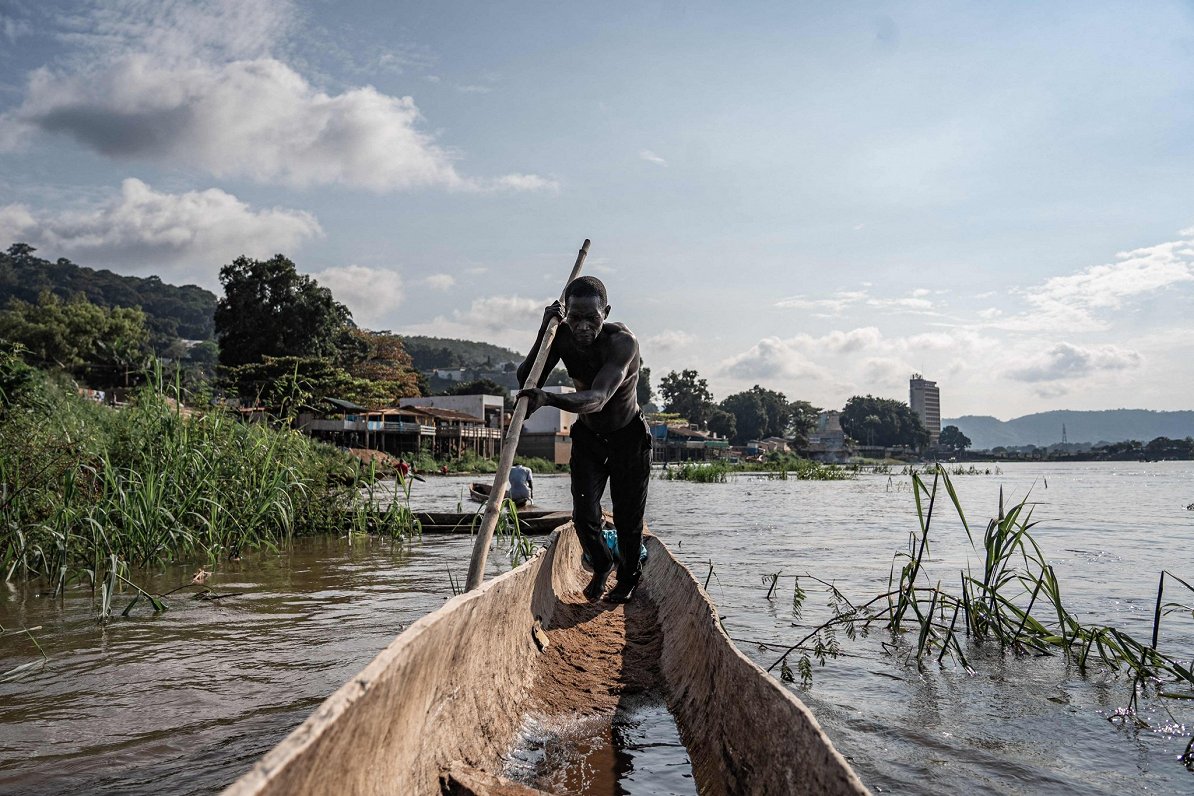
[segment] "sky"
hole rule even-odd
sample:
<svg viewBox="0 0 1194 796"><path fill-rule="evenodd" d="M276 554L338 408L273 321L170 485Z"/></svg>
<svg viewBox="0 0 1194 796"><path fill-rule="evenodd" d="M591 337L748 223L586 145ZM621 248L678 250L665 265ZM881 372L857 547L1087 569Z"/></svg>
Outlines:
<svg viewBox="0 0 1194 796"><path fill-rule="evenodd" d="M237 257L284 254L333 293L365 328L489 341L527 351L545 304L559 295L581 242L593 240L585 271L607 283L613 319L634 330L655 384L669 370L696 369L718 399L756 384L831 409L862 393L908 401L908 378L915 371L939 383L943 416L993 415L1004 419L1052 409L1194 409L1194 5L1188 2L1113 3L517 2L268 2L264 0L105 0L96 3L0 0L0 245L26 241L43 257L219 290L219 268Z"/></svg>

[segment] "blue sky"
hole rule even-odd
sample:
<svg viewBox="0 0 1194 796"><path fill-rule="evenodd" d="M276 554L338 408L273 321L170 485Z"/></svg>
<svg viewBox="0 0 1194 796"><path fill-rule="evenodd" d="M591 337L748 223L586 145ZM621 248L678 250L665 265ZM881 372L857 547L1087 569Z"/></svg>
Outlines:
<svg viewBox="0 0 1194 796"><path fill-rule="evenodd" d="M614 318L633 328L656 379L670 369L697 368L719 398L757 383L831 409L862 392L907 400L907 377L915 370L940 383L944 415L991 414L1004 418L1056 408L1191 409L1194 373L1194 7L1187 3L1116 4L522 3L43 2L0 0L0 242L29 241L44 256L218 289L218 269L237 256L285 253L332 290L369 328L484 339L526 350L543 304L559 292L581 240L594 240L587 271L608 282Z"/></svg>

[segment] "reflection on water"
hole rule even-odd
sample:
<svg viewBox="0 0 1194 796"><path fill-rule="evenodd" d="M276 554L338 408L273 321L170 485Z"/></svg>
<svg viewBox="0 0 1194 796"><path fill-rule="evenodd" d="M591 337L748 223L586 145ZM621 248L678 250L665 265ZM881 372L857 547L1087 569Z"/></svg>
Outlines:
<svg viewBox="0 0 1194 796"><path fill-rule="evenodd" d="M142 610L97 627L89 591L54 600L18 586L0 592L0 622L5 628L42 625L37 635L51 661L0 687L0 792L55 793L106 789L126 793L209 793L230 782L414 620L451 596L448 569L462 582L471 545L468 538L429 537L405 550L380 541L302 540L278 556L259 554L218 568L208 587L244 595L217 602L194 602L177 593L164 616ZM930 667L922 674L884 656L876 635L843 645L845 656L816 669L812 691L797 690L870 788L887 792L1194 793L1194 776L1174 761L1185 747L1191 714L1185 701L1148 699L1141 715L1156 731L1107 721L1127 700L1127 679L1094 670L1086 678L1059 658L1002 656L996 647L968 652L976 674ZM896 475L837 482L772 481L740 476L723 485L652 481L647 522L704 581L710 559L715 566L708 588L739 648L766 668L776 657L753 642L790 643L828 616L821 595L811 589L802 620L791 615L792 576L806 571L836 583L850 598L874 596L886 588L893 553L903 548L916 520L907 478ZM1105 622L1147 639L1159 570L1194 579L1194 514L1184 509L1194 498L1194 464L1160 463L1003 466L1003 473L954 478L972 527L986 525L1002 484L1010 501L1032 490L1036 538L1055 567L1067 603L1083 622ZM692 788L670 739L648 711L620 723L622 735L591 746L602 767L620 772L620 788L633 793L671 792L673 780ZM969 556L964 533L942 513L935 521L928 577L952 589ZM416 508L453 510L469 478L443 478L416 485ZM1176 614L1165 618L1160 649L1185 660L1194 655L1194 620ZM27 638L0 639L0 672L39 658ZM537 499L549 508L569 505L567 477L536 477ZM152 591L166 591L189 580L194 567L174 567L147 580ZM778 599L767 601L763 575L783 572ZM507 557L493 553L493 568L508 568Z"/></svg>

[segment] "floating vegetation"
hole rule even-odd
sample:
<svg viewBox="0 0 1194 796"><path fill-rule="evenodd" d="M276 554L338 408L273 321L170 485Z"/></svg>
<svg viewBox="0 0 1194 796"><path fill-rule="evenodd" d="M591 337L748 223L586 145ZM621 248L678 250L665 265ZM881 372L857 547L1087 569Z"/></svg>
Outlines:
<svg viewBox="0 0 1194 796"><path fill-rule="evenodd" d="M901 469L900 474L906 476L918 475L923 476L935 474L939 472L954 476L963 475L1001 475L1003 471L998 466L992 467L979 467L974 464L967 465L959 463L948 464L938 463L930 463L922 465L906 465Z"/></svg>
<svg viewBox="0 0 1194 796"><path fill-rule="evenodd" d="M660 479L671 481L685 481L701 483L726 483L728 474L734 466L718 461L713 462L684 462L675 466L666 466L660 473Z"/></svg>
<svg viewBox="0 0 1194 796"><path fill-rule="evenodd" d="M857 476L857 470L844 466L824 464L809 460L798 459L790 463L785 462L780 470L768 472L765 476L770 480L787 480L791 479L824 481L851 480Z"/></svg>
<svg viewBox="0 0 1194 796"><path fill-rule="evenodd" d="M792 456L780 456L764 462L747 462L731 463L720 460L705 462L686 461L675 465L666 465L658 477L663 480L688 481L702 483L725 483L730 474L751 473L768 480L849 480L856 477L858 469L848 466L825 464Z"/></svg>
<svg viewBox="0 0 1194 796"><path fill-rule="evenodd" d="M978 546L945 468L934 468L931 484L919 472L911 474L919 526L910 534L908 549L895 555L886 591L864 602L852 602L835 586L806 573L796 580L792 609L798 618L804 599L800 578L818 583L828 592L831 618L785 649L768 670L779 669L781 679L811 685L813 660L820 665L840 654L838 630L852 640L879 628L890 636L882 649L923 671L930 663L944 664L946 659L973 674L965 651L972 645L997 644L1000 650L1014 654L1064 654L1084 676L1093 664L1131 675L1131 691L1127 709L1112 720L1135 716L1138 696L1150 687L1160 696L1187 699L1194 698L1194 671L1184 663L1157 650L1162 617L1171 613L1191 613L1191 606L1164 599L1167 584L1194 592L1194 586L1167 571L1161 573L1156 598L1151 640L1147 644L1111 626L1083 624L1066 609L1055 572L1031 534L1033 505L1027 497L1005 512L1001 489L999 514L989 521ZM972 546L982 559L981 570L961 570L956 591L944 589L940 580L931 579L924 567L930 548L930 528L943 492L953 506ZM769 601L778 593L779 572L764 576Z"/></svg>

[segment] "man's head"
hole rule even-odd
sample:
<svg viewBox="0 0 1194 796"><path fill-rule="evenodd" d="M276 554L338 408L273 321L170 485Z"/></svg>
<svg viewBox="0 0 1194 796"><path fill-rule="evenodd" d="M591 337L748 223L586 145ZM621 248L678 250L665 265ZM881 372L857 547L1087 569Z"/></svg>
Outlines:
<svg viewBox="0 0 1194 796"><path fill-rule="evenodd" d="M570 282L565 292L565 322L569 327L577 344L582 347L586 347L595 341L610 310L605 287L600 280L590 276L582 276Z"/></svg>

